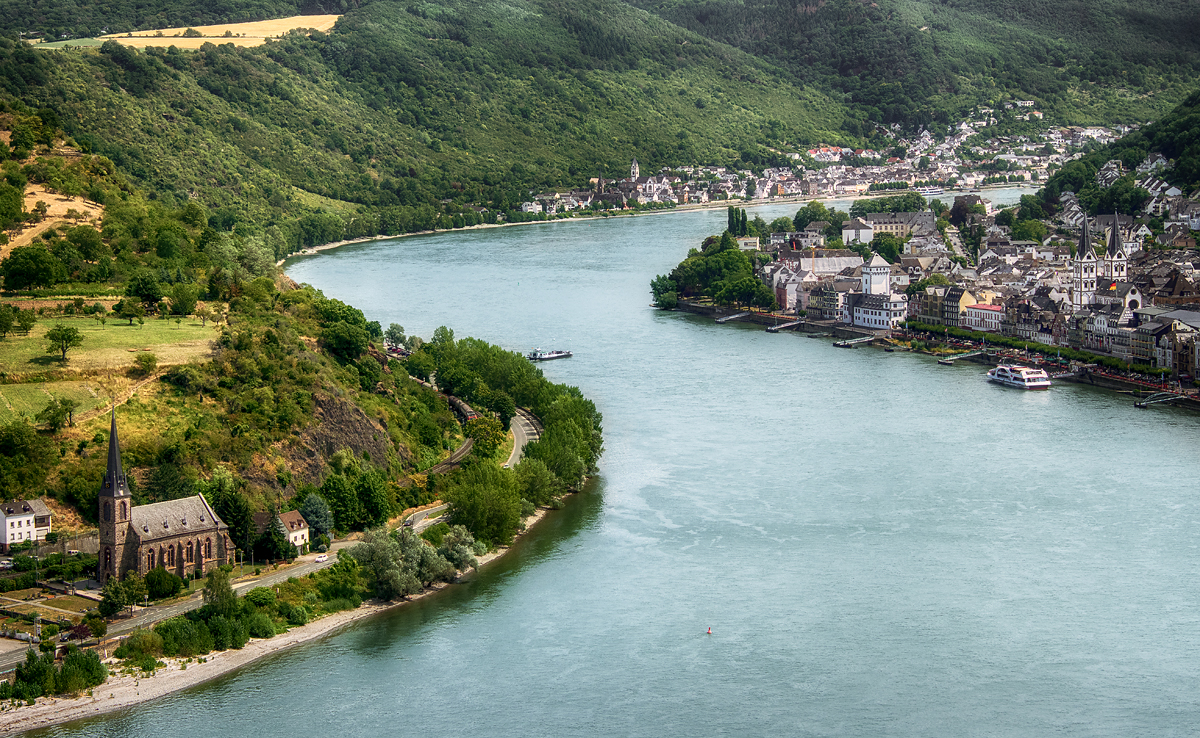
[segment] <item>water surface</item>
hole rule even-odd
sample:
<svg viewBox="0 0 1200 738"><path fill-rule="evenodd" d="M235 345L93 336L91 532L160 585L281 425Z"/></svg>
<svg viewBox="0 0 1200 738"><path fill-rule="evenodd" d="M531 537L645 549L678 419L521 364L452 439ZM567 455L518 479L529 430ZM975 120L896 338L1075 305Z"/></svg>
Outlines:
<svg viewBox="0 0 1200 738"><path fill-rule="evenodd" d="M650 309L647 283L725 221L721 211L439 234L352 246L289 264L289 275L424 337L442 324L515 350L566 348L576 357L542 365L549 378L579 386L604 413L606 449L598 479L517 546L515 553L463 585L205 685L126 713L49 731L50 735L254 735L671 736L722 735L873 736L1192 735L1199 725L1196 507L1198 416L1164 408L1137 410L1122 396L1068 384L1032 394L985 384L980 366L940 367L927 357L833 348L825 341ZM796 206L756 208L768 221Z"/></svg>

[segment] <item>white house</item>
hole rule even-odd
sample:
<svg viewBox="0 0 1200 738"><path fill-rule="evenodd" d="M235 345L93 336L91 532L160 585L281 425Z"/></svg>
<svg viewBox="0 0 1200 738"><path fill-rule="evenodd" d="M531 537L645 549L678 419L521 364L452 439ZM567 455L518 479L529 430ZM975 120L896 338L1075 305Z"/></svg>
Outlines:
<svg viewBox="0 0 1200 738"><path fill-rule="evenodd" d="M279 514L278 520L285 532L290 543L297 548L297 551L302 553L310 541L309 527L303 516L296 510Z"/></svg>
<svg viewBox="0 0 1200 738"><path fill-rule="evenodd" d="M869 243L873 240L874 232L873 227L858 218L854 218L842 226L842 236L843 244L847 246L856 243Z"/></svg>
<svg viewBox="0 0 1200 738"><path fill-rule="evenodd" d="M892 330L904 321L908 311L908 300L905 294L892 292L891 279L892 266L876 253L862 268L860 291L847 294L843 304L842 321L853 325L868 328Z"/></svg>
<svg viewBox="0 0 1200 738"><path fill-rule="evenodd" d="M17 501L0 504L0 547L5 552L9 551L11 546L35 540L44 540L51 529L51 512L42 500L31 500L29 501Z"/></svg>

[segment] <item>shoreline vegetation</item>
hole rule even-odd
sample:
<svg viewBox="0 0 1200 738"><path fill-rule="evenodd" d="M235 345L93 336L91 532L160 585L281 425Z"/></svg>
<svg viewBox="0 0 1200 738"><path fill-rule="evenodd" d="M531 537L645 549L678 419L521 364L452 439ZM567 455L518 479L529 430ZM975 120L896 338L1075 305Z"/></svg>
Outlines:
<svg viewBox="0 0 1200 738"><path fill-rule="evenodd" d="M539 225L601 219L649 216L673 213L709 210L723 210L732 205L748 208L766 205L801 204L848 200L875 199L896 196L897 191L880 190L850 195L833 195L809 196L797 195L761 200L714 200L704 203L690 203L669 208L609 212L544 220L511 222L491 224L485 223L460 228L418 231L391 235L366 236L336 241L302 249L277 260L276 265L281 267L289 261L298 257L313 256L319 253L350 245L418 236L454 232L459 232L527 225ZM1012 189L1029 189L1030 183L983 185L982 191L992 191ZM955 190L947 190L947 194L952 194Z"/></svg>
<svg viewBox="0 0 1200 738"><path fill-rule="evenodd" d="M449 587L474 573L468 571L453 582L432 584L419 593L400 600L371 600L352 610L335 612L267 639L252 639L243 648L212 652L201 657L161 659L165 665L149 676L111 673L107 681L79 697L40 697L35 705L0 712L3 717L0 738L98 716L133 707L209 682L269 656L335 634L343 628L412 603ZM543 506L525 520L525 528L514 536L513 542L478 557L477 571L503 557L553 509ZM111 667L118 661L110 656L104 661Z"/></svg>

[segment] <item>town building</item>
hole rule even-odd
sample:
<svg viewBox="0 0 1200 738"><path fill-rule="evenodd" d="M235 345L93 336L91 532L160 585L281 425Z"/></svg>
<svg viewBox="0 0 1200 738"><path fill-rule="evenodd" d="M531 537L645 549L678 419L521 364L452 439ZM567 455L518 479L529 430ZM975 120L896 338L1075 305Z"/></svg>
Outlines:
<svg viewBox="0 0 1200 738"><path fill-rule="evenodd" d="M9 552L12 546L45 539L51 531L51 511L42 500L19 500L0 504L0 551Z"/></svg>
<svg viewBox="0 0 1200 738"><path fill-rule="evenodd" d="M160 566L184 578L207 573L216 567L228 563L234 551L226 526L201 495L143 505L133 505L126 475L123 470L114 410L112 416L106 473L99 493L98 506L99 559L97 567L97 579L102 585L110 577L123 578L129 571L143 575Z"/></svg>

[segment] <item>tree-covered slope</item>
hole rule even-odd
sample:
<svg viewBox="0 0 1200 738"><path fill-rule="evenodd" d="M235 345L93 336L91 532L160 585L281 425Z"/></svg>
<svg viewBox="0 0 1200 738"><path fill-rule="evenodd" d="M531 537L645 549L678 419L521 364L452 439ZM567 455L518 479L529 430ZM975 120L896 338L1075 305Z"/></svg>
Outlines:
<svg viewBox="0 0 1200 738"><path fill-rule="evenodd" d="M1114 0L881 0L782 0L629 0L684 27L788 67L798 80L843 92L865 121L912 124L949 119L976 104L1015 98L1038 100L1039 106L1068 122L1103 122L1152 118L1183 98L1200 61L1200 15L1188 0L1149 0L1137 4Z"/></svg>
<svg viewBox="0 0 1200 738"><path fill-rule="evenodd" d="M0 52L1 83L30 107L54 109L66 130L89 150L106 155L137 182L178 201L193 195L218 215L217 224L294 222L321 209L357 224L345 233L309 219L303 242L444 225L437 214L461 215L467 202L504 210L527 199L532 189L586 185L588 177L623 175L635 155L649 172L667 163L764 161L765 145L798 145L840 138L843 107L814 91L789 84L773 69L740 52L711 42L619 2L586 6L542 0L520 0L507 4L455 0L441 5L378 2L347 14L331 34L293 35L254 49L207 45L199 51L155 50L140 52L111 43L98 50L34 53L12 43ZM401 225L376 227L381 208L408 208L390 212ZM364 207L374 214L354 217Z"/></svg>

